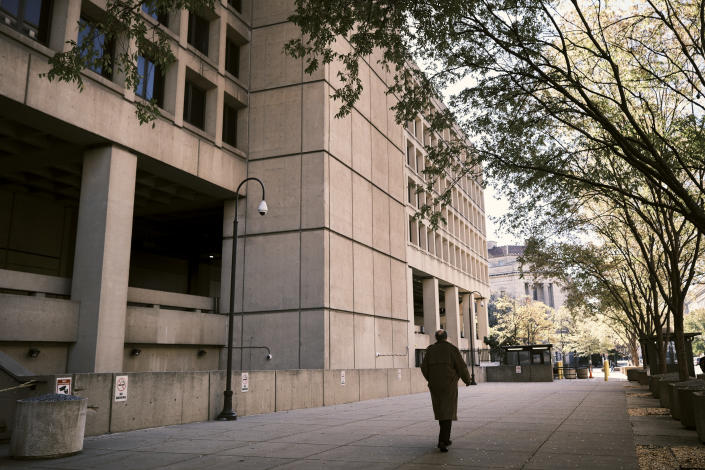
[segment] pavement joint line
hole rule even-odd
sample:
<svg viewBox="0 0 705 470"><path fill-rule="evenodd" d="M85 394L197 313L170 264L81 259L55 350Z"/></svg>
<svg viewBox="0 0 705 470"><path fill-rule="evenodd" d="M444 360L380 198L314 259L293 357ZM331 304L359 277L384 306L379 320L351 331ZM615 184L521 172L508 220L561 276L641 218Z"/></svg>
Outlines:
<svg viewBox="0 0 705 470"><path fill-rule="evenodd" d="M566 422L594 391L597 387L592 385L591 389L576 405L568 416L565 417L555 429L553 429L546 439L536 448L522 465L519 470L524 470L527 465L539 451L551 438L562 425ZM558 392L554 392L547 396L552 396L558 394Z"/></svg>

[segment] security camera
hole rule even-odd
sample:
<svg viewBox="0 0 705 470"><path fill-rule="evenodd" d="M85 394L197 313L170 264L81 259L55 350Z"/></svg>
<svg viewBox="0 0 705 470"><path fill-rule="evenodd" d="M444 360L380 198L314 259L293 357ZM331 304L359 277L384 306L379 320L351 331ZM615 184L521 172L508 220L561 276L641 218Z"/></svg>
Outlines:
<svg viewBox="0 0 705 470"><path fill-rule="evenodd" d="M265 200L262 200L259 205L257 210L261 216L265 216L268 211L268 207L267 204Z"/></svg>
<svg viewBox="0 0 705 470"><path fill-rule="evenodd" d="M271 354L267 354L266 356L266 360L268 360L268 361L272 359L272 355Z"/></svg>

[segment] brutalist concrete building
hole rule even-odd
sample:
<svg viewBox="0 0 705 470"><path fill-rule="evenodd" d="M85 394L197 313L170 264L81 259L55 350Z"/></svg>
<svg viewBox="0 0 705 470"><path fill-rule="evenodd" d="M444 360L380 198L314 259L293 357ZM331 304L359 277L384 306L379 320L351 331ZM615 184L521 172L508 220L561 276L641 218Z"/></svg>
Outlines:
<svg viewBox="0 0 705 470"><path fill-rule="evenodd" d="M106 8L101 0L1 0L0 13L0 350L35 373L205 370L222 368L226 338L236 186L248 176L263 180L270 212L262 218L256 210L262 196L258 184L247 185L240 200L235 306L235 367L247 370L413 368L437 327L444 326L461 349L478 348L488 326L483 299L489 296L482 182L465 177L453 191L453 205L445 211L448 225L434 232L411 217L421 202L415 188L423 182L424 144L452 136L431 135L423 116L403 127L394 122L394 97L385 93L389 77L373 55L361 69L364 91L352 114L336 120L337 104L329 96L338 83L335 64L308 76L301 61L283 55L283 45L299 31L289 21L293 0L221 1L213 13L197 14L186 11L144 15L168 32L177 61L164 71L140 55L138 66L145 76L136 93L126 88L119 70L85 70L83 92L73 84L51 82L39 76L48 70L48 58L70 41L80 41ZM153 127L137 123L134 102L155 98L163 114ZM115 44L96 41L96 53L110 53ZM252 346L267 346L272 360Z"/></svg>

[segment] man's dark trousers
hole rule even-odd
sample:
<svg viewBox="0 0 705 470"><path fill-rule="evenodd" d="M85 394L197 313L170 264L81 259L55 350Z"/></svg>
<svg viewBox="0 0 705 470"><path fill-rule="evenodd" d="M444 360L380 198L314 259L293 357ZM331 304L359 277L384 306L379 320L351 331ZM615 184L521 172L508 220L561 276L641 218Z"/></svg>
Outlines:
<svg viewBox="0 0 705 470"><path fill-rule="evenodd" d="M451 428L452 424L452 420L439 420L440 429L439 438L439 443L447 444L450 440Z"/></svg>

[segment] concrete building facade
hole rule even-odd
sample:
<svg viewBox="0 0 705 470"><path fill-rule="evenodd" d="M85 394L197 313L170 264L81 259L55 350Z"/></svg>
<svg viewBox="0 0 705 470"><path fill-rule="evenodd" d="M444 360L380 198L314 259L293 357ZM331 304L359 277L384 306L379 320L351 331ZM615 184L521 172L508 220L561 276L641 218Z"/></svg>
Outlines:
<svg viewBox="0 0 705 470"><path fill-rule="evenodd" d="M51 82L39 75L48 71L48 58L72 41L79 41L106 8L101 0L22 0L0 5L0 213L0 349L34 373L209 370L222 367L226 340L236 186L247 176L263 180L270 212L262 218L256 209L261 197L259 185L248 184L240 199L235 299L234 366L243 370L412 368L436 329L443 325L461 350L487 333L487 312L479 298L489 297L487 250L482 182L465 177L453 191L453 205L444 210L448 225L434 232L412 218L421 196L413 189L423 182L424 145L452 135L431 135L422 116L406 126L396 124L393 112L394 96L385 93L390 77L372 55L360 67L364 90L350 116L334 118L339 108L329 96L338 84L336 63L307 76L302 61L284 55L283 44L300 33L287 19L294 9L292 0L218 1L214 12L175 11L167 15L143 10L144 16L168 33L177 61L162 71L142 55L138 63L145 76L136 93L126 88L119 70L85 70L83 92L73 84ZM155 98L163 115L152 125L140 126L134 113L136 101ZM273 355L269 361L258 347L268 347ZM100 43L101 54L115 45Z"/></svg>
<svg viewBox="0 0 705 470"><path fill-rule="evenodd" d="M560 284L550 279L537 279L529 273L521 273L519 259L525 249L523 245L510 245L498 246L490 240L490 246L488 250L489 262L489 277L491 294L500 297L506 296L517 299L527 299L535 301L539 301L552 308L558 309L564 305L566 296Z"/></svg>

